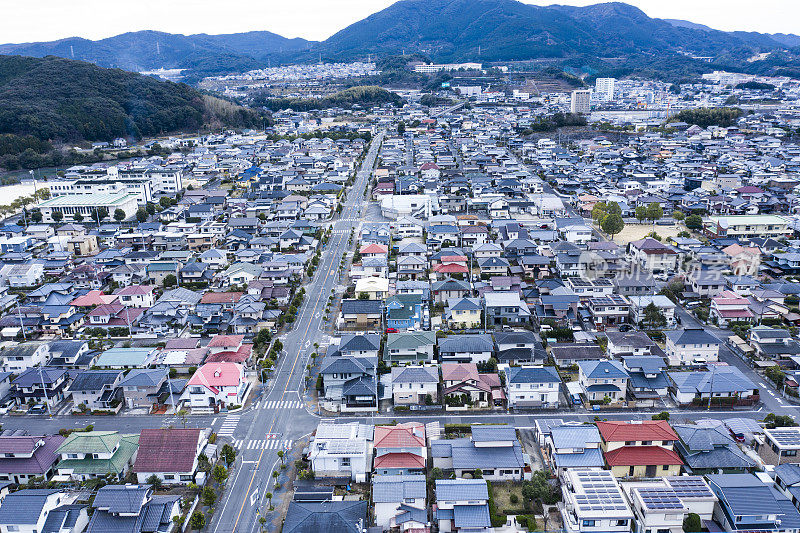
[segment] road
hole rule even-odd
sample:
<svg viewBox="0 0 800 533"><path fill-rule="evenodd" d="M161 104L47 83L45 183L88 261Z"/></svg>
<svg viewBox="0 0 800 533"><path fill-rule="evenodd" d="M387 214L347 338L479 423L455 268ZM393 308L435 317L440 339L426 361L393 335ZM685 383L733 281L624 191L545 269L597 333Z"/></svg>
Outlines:
<svg viewBox="0 0 800 533"><path fill-rule="evenodd" d="M307 412L303 401L304 375L310 354L315 351L314 343L323 341L325 306L337 283L339 263L346 252L351 231L360 223L365 205L363 194L368 183L384 136L383 131L374 138L347 198L340 218L333 223L331 235L313 279L305 286L306 298L294 323L294 328L281 338L286 353L279 361L269 389L253 400L255 407L240 415L229 415L217 434L231 437L239 452L235 472L219 505L210 529L221 533L252 532L258 530L258 516L268 509L264 494L272 491L273 480L271 474L280 465L277 453L280 449L288 449L316 428L317 418Z"/></svg>

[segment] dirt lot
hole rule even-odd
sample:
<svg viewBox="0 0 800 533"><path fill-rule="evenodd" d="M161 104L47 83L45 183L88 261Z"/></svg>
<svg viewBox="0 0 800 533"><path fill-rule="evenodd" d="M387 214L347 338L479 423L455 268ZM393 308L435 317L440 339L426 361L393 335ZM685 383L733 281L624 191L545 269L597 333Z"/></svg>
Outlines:
<svg viewBox="0 0 800 533"><path fill-rule="evenodd" d="M654 229L650 222L645 224L626 224L621 233L614 236L614 242L621 246L625 246L632 241L642 239ZM687 229L682 225L678 226L674 225L656 225L655 230L658 235L662 237L662 242L669 237L677 237L678 233Z"/></svg>

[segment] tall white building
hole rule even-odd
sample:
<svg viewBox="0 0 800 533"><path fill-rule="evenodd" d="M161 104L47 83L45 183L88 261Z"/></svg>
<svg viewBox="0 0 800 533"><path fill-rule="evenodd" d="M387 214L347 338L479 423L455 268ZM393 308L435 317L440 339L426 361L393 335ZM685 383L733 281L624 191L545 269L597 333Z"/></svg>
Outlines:
<svg viewBox="0 0 800 533"><path fill-rule="evenodd" d="M574 90L571 95L571 104L570 109L573 114L588 114L590 111L590 106L591 90Z"/></svg>
<svg viewBox="0 0 800 533"><path fill-rule="evenodd" d="M605 101L613 101L614 96L616 78L597 78L595 86L595 92L598 99Z"/></svg>

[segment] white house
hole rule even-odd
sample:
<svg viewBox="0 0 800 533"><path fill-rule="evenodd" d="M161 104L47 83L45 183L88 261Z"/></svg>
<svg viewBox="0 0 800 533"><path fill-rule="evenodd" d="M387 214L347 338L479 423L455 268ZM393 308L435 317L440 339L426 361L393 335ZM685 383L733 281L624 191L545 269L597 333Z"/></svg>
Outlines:
<svg viewBox="0 0 800 533"><path fill-rule="evenodd" d="M524 366L522 367L508 367L504 368L506 379L506 395L509 408L529 408L533 407L554 408L559 407L559 395L561 381L557 372L554 367L532 366Z"/></svg>
<svg viewBox="0 0 800 533"><path fill-rule="evenodd" d="M426 502L426 480L423 474L407 475L375 475L372 480L372 500L373 500L376 525L385 531L394 528L399 528L402 532L411 529L417 531L423 531L428 524Z"/></svg>
<svg viewBox="0 0 800 533"><path fill-rule="evenodd" d="M611 471L601 470L566 469L562 476L562 503L559 508L566 533L628 533L631 529L634 516L618 483Z"/></svg>
<svg viewBox="0 0 800 533"><path fill-rule="evenodd" d="M666 342L665 346L669 364L671 366L694 365L718 361L719 347L720 343L718 339L701 328L687 328L666 333Z"/></svg>
<svg viewBox="0 0 800 533"><path fill-rule="evenodd" d="M56 531L60 533L79 533L85 530L88 523L88 515L86 506L75 506L69 505L75 500L66 493L53 489L25 489L5 496L0 507L0 533L36 533L46 531ZM45 529L45 523L56 526L58 529Z"/></svg>
<svg viewBox="0 0 800 533"><path fill-rule="evenodd" d="M248 383L245 378L244 367L240 364L228 362L206 363L198 369L188 382L183 398L192 409L209 408L217 409L237 405L243 405L248 388Z"/></svg>
<svg viewBox="0 0 800 533"><path fill-rule="evenodd" d="M668 297L661 295L657 295L653 296L648 295L644 296L628 296L631 303L630 313L632 320L636 325L645 320L645 308L652 303L657 307L666 320L666 327L674 327L676 323L675 316L675 305Z"/></svg>
<svg viewBox="0 0 800 533"><path fill-rule="evenodd" d="M339 477L346 476L357 482L365 482L368 474L372 469L374 426L357 422L352 422L341 424L327 422L321 422L318 426L316 432L310 439L308 457L316 477Z"/></svg>
<svg viewBox="0 0 800 533"><path fill-rule="evenodd" d="M49 348L47 343L33 342L27 342L0 349L0 358L2 358L2 370L5 372L11 372L17 374L35 366L44 364L49 357Z"/></svg>

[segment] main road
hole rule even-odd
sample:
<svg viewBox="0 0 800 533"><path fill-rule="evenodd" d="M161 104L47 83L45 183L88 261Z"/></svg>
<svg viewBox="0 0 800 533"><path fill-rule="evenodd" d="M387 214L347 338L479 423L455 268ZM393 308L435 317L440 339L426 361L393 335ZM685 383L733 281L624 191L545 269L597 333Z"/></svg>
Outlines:
<svg viewBox="0 0 800 533"><path fill-rule="evenodd" d="M265 493L270 492L274 482L271 473L280 467L277 451L286 450L315 429L318 418L306 411L303 401L305 372L310 354L315 351L314 343L322 341L326 304L338 282L339 264L349 247L350 234L362 218L362 212L365 208L364 191L371 177L379 149L384 137L381 131L372 141L345 202L340 218L333 223L331 234L313 278L305 286L305 300L299 311L292 330L281 338L284 347L269 388L253 400L254 407L240 415L232 414L223 422L218 434L231 437L239 452L235 470L212 522L213 530L221 533L252 532L259 528L258 519L266 508Z"/></svg>

